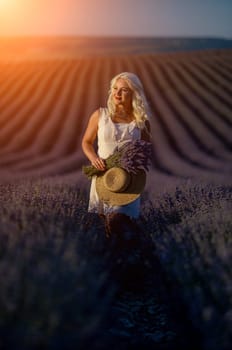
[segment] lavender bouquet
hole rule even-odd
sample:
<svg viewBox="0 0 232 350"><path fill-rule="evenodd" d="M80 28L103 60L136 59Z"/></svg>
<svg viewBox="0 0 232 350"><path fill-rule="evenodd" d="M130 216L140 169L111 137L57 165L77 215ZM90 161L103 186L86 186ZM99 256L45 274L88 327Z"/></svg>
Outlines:
<svg viewBox="0 0 232 350"><path fill-rule="evenodd" d="M140 170L148 171L149 167L151 163L152 153L152 143L142 140L134 140L136 141L127 142L122 146L115 149L112 155L105 159L106 170L105 171L113 167L120 167L131 173L135 174ZM97 169L92 165L87 166L83 166L82 169L83 172L90 180L92 176L102 174L102 171Z"/></svg>

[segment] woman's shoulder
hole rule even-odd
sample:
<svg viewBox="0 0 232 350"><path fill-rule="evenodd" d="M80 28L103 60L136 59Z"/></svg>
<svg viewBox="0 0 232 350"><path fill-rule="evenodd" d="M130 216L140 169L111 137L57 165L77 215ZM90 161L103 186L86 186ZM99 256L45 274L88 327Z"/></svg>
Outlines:
<svg viewBox="0 0 232 350"><path fill-rule="evenodd" d="M90 122L96 124L97 124L102 121L103 121L103 122L107 120L108 116L108 112L107 108L101 107L100 107L94 111L91 115L90 118Z"/></svg>
<svg viewBox="0 0 232 350"><path fill-rule="evenodd" d="M109 115L108 108L104 107L100 107L98 110L99 116L99 120L103 120L105 121L109 119Z"/></svg>
<svg viewBox="0 0 232 350"><path fill-rule="evenodd" d="M100 115L103 115L108 116L109 115L108 110L108 108L106 107L100 107L98 110Z"/></svg>
<svg viewBox="0 0 232 350"><path fill-rule="evenodd" d="M89 120L92 121L98 121L100 113L99 109L98 109L93 112L92 113L90 116Z"/></svg>

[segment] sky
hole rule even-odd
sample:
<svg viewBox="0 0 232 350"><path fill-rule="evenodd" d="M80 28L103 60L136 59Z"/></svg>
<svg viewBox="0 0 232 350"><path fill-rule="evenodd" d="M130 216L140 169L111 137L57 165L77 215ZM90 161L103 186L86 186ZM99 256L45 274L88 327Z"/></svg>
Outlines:
<svg viewBox="0 0 232 350"><path fill-rule="evenodd" d="M91 36L152 36L211 37L232 38L232 0L0 0L0 36L43 35L68 35Z"/></svg>

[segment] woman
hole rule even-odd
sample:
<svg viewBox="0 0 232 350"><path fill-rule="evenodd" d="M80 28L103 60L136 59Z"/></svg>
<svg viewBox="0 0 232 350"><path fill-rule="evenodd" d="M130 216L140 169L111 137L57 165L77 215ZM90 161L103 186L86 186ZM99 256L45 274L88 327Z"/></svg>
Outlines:
<svg viewBox="0 0 232 350"><path fill-rule="evenodd" d="M107 103L107 108L101 108L95 111L91 116L82 141L82 147L85 154L91 163L95 168L104 172L105 168L105 159L111 155L117 146L119 147L129 141L141 139L146 141L150 141L150 128L149 117L150 113L142 84L138 77L134 73L123 72L112 79L110 84L109 95ZM91 185L88 211L97 213L103 216L106 220L108 230L108 234L111 234L112 228L120 215L120 223L123 217L128 222L129 218L138 218L140 206L140 198L138 198L131 203L119 206L109 204L101 201L96 190L96 177L93 177ZM96 138L98 141L98 150L96 153L94 145Z"/></svg>

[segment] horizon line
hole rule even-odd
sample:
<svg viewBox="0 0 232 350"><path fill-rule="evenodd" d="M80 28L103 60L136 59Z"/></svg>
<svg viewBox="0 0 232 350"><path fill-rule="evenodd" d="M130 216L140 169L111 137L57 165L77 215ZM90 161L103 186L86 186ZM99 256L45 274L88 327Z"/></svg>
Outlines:
<svg viewBox="0 0 232 350"><path fill-rule="evenodd" d="M94 35L66 34L24 34L8 35L4 35L0 34L0 38L8 38L6 39L15 38L77 38L96 39L100 39L104 38L108 39L118 39L116 38L125 39L137 39L135 38L142 39L213 39L228 40L232 40L232 37L217 36L211 35L156 35Z"/></svg>

